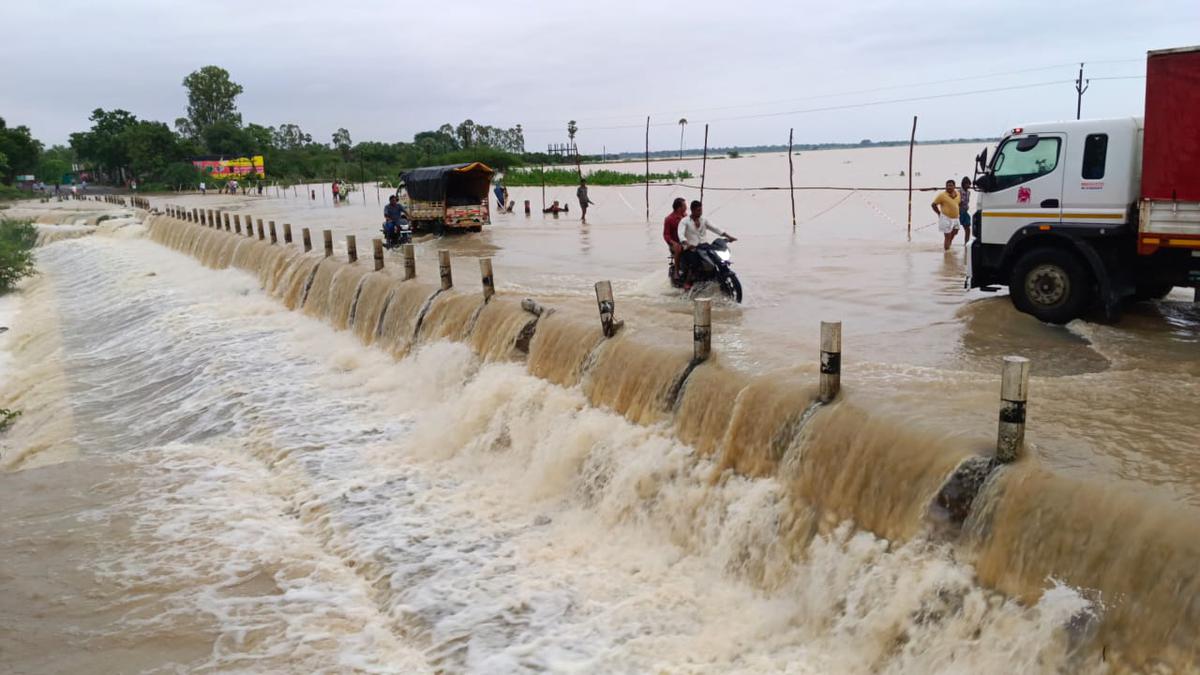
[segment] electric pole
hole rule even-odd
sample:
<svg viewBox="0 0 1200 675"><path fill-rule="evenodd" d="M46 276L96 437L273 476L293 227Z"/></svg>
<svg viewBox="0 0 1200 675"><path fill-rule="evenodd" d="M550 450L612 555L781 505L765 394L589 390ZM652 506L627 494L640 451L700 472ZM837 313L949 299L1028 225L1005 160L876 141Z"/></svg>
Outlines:
<svg viewBox="0 0 1200 675"><path fill-rule="evenodd" d="M1081 108L1082 96L1087 89L1091 79L1085 81L1083 78L1083 71L1084 63L1080 63L1079 73L1075 85L1077 93L1077 120L1081 119Z"/></svg>

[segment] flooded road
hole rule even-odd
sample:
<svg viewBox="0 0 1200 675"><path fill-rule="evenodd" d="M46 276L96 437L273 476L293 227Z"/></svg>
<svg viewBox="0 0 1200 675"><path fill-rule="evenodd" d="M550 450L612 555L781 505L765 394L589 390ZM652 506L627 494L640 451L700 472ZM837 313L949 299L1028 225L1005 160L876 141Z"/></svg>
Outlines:
<svg viewBox="0 0 1200 675"><path fill-rule="evenodd" d="M400 282L394 253L383 273L330 261L157 218L44 228L39 277L1 304L1 404L26 409L21 424L0 439L5 579L0 650L19 672L71 671L92 657L99 670L447 672L1108 672L1195 663L1200 439L1194 414L1200 380L1200 313L1183 292L1129 309L1121 324L1043 325L1013 310L1006 298L962 290L963 249L942 252L924 192L914 198L914 238L905 240L905 193L798 192L798 227L793 235L786 192L705 192L710 218L739 237L732 253L747 293L744 305L714 302L714 360L694 370L672 409L660 404L691 352L691 302L667 283L660 221L673 197L695 195L690 188L651 187L652 223L644 222L644 187L593 188L591 217L502 214L482 234L419 241L417 282ZM945 536L927 515L931 497L960 460L994 447L1000 356L1021 354L1033 360L1028 436L1034 460L996 473L961 536ZM151 202L228 210L302 227L371 239L380 219L371 189L342 207L289 197L176 196ZM797 183L900 187L906 148L803 153L797 160ZM798 421L816 382L818 321L844 321L843 399ZM708 187L785 185L786 156L709 160ZM917 184L937 184L969 167L974 146L919 147ZM592 284L612 279L623 332L615 341L598 341ZM519 355L512 339L530 319L515 303L527 295L554 309ZM44 222L94 221L106 210L69 202L31 210ZM479 255L493 257L498 297L483 310L476 296ZM456 293L437 294L436 251L453 251ZM540 189L513 189L516 202L540 203ZM573 188L554 188L546 198L572 201Z"/></svg>

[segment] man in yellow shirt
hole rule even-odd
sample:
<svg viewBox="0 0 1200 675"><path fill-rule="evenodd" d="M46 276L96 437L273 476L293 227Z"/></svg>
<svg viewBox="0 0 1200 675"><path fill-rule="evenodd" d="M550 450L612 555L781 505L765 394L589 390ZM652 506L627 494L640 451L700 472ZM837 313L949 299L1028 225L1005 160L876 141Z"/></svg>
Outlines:
<svg viewBox="0 0 1200 675"><path fill-rule="evenodd" d="M944 236L944 250L949 250L952 242L958 231L960 205L960 201L955 182L952 178L946 181L945 190L938 193L931 205L932 210L938 215L939 230Z"/></svg>

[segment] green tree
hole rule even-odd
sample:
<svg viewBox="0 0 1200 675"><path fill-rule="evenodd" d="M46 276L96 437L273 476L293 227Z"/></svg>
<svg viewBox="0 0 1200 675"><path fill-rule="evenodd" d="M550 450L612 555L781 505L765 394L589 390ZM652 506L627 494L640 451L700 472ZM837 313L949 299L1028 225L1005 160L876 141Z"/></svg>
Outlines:
<svg viewBox="0 0 1200 675"><path fill-rule="evenodd" d="M299 125L290 123L279 126L275 133L274 144L277 148L285 150L295 150L303 147L311 142L311 135L303 132Z"/></svg>
<svg viewBox="0 0 1200 675"><path fill-rule="evenodd" d="M578 128L575 120L570 120L567 125L567 129L569 140L574 147L574 141Z"/></svg>
<svg viewBox="0 0 1200 675"><path fill-rule="evenodd" d="M120 180L129 163L129 158L122 135L128 129L137 123L137 118L127 111L119 109L108 111L96 108L89 117L93 127L88 132L78 132L70 134L70 145L80 159L93 164L102 172Z"/></svg>
<svg viewBox="0 0 1200 675"><path fill-rule="evenodd" d="M243 87L231 80L228 72L222 68L210 65L193 72L183 79L183 86L188 90L188 102L187 115L195 134L202 136L209 127L220 122L230 123L237 127L241 126L241 116L237 111L235 100L243 91Z"/></svg>
<svg viewBox="0 0 1200 675"><path fill-rule="evenodd" d="M202 134L203 145L211 154L242 156L249 154L255 144L254 138L238 125L229 121L220 121L206 127Z"/></svg>
<svg viewBox="0 0 1200 675"><path fill-rule="evenodd" d="M0 118L0 153L6 157L6 166L1 170L0 179L7 183L12 183L16 175L21 175L33 172L37 166L42 146L40 142L33 138L28 127L20 126L9 128L3 118Z"/></svg>
<svg viewBox="0 0 1200 675"><path fill-rule="evenodd" d="M346 128L339 128L332 134L332 145L341 153L344 160L349 161L351 147L352 145L350 133Z"/></svg>
<svg viewBox="0 0 1200 675"><path fill-rule="evenodd" d="M275 130L273 127L265 127L255 123L251 123L245 127L244 131L253 142L253 152L257 154L264 154L274 148Z"/></svg>
<svg viewBox="0 0 1200 675"><path fill-rule="evenodd" d="M678 122L681 128L680 145L680 149L679 156L682 160L684 138L684 130L689 121L685 118L681 118Z"/></svg>
<svg viewBox="0 0 1200 675"><path fill-rule="evenodd" d="M71 172L71 164L60 159L52 157L43 157L38 166L36 173L39 180L49 185L59 184L63 181L65 176Z"/></svg>
<svg viewBox="0 0 1200 675"><path fill-rule="evenodd" d="M160 179L166 167L172 162L181 159L176 136L166 124L159 122L139 121L126 129L120 137L129 159L129 167L133 177L143 181Z"/></svg>

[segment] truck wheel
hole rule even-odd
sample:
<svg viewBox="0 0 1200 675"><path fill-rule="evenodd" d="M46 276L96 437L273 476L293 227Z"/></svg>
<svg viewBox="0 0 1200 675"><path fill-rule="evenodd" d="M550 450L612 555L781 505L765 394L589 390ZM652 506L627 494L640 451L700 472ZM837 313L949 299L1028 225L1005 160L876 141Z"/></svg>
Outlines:
<svg viewBox="0 0 1200 675"><path fill-rule="evenodd" d="M1087 308L1092 296L1091 277L1081 260L1070 252L1055 248L1037 248L1023 255L1014 266L1009 286L1011 300L1018 310L1029 314L1047 323L1064 324L1080 316Z"/></svg>

